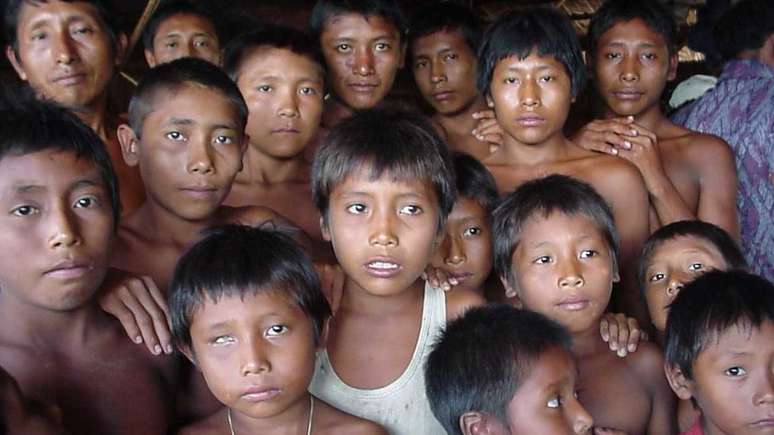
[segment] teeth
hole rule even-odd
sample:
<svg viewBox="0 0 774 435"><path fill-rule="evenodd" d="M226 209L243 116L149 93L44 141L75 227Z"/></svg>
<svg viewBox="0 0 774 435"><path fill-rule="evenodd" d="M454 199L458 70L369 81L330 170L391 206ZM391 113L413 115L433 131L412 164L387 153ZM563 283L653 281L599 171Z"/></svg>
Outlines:
<svg viewBox="0 0 774 435"><path fill-rule="evenodd" d="M377 269L397 269L398 267L399 266L393 263L379 262L371 262L373 263L369 263L369 267Z"/></svg>

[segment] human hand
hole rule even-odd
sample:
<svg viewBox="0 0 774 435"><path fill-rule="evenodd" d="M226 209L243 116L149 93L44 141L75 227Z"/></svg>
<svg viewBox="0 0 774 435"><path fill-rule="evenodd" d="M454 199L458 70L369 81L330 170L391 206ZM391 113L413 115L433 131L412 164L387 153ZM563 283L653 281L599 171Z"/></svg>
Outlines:
<svg viewBox="0 0 774 435"><path fill-rule="evenodd" d="M612 155L618 155L620 149L626 149L626 137L635 135L631 126L633 123L633 116L626 117L594 120L583 127L576 133L572 139L574 143L587 150L600 152Z"/></svg>
<svg viewBox="0 0 774 435"><path fill-rule="evenodd" d="M449 275L444 271L429 264L421 275L422 279L426 280L431 287L440 288L445 291L451 290L453 286L455 286L459 284L458 280L454 277Z"/></svg>
<svg viewBox="0 0 774 435"><path fill-rule="evenodd" d="M480 141L489 143L490 145L489 151L492 153L498 150L503 144L503 131L496 119L495 114L493 110L486 110L473 113L473 118L480 121L479 122L471 133Z"/></svg>
<svg viewBox="0 0 774 435"><path fill-rule="evenodd" d="M594 435L628 435L627 432L620 430L612 428L602 427L594 427L593 432Z"/></svg>
<svg viewBox="0 0 774 435"><path fill-rule="evenodd" d="M616 352L619 357L624 357L631 352L635 352L640 341L647 340L647 334L639 328L637 320L620 313L605 313L600 323L600 333L603 340L608 343L610 350Z"/></svg>
<svg viewBox="0 0 774 435"><path fill-rule="evenodd" d="M635 123L631 123L629 126L631 130L628 135L622 136L623 142L623 146L617 151L617 155L629 161L637 167L641 172L646 183L654 177L665 175L661 161L657 137L655 133Z"/></svg>

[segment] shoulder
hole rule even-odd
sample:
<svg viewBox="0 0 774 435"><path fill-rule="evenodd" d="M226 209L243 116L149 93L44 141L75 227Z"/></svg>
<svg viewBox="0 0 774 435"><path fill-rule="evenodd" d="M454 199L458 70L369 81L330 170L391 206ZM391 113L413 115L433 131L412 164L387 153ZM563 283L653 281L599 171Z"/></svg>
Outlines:
<svg viewBox="0 0 774 435"><path fill-rule="evenodd" d="M476 306L484 305L486 302L483 297L469 289L463 288L454 288L454 289L445 293L446 301L447 322L455 319L461 316L469 309Z"/></svg>
<svg viewBox="0 0 774 435"><path fill-rule="evenodd" d="M225 413L224 411L219 411L214 414L202 420L195 422L180 429L177 433L177 435L215 435L220 433L224 428L223 424L226 420Z"/></svg>
<svg viewBox="0 0 774 435"><path fill-rule="evenodd" d="M619 202L636 202L648 205L642 200L647 194L642 176L637 167L622 158L601 154L596 154L584 159L584 166L580 168L583 179L591 184L613 206Z"/></svg>
<svg viewBox="0 0 774 435"><path fill-rule="evenodd" d="M654 382L661 382L664 378L663 364L664 360L662 351L654 344L649 342L641 342L638 347L636 352L629 354L624 360L628 366L638 377L645 385L653 385Z"/></svg>
<svg viewBox="0 0 774 435"><path fill-rule="evenodd" d="M388 435L388 432L380 425L371 421L351 415L336 408L317 398L315 402L319 408L319 412L316 412L315 425L315 433L338 435Z"/></svg>

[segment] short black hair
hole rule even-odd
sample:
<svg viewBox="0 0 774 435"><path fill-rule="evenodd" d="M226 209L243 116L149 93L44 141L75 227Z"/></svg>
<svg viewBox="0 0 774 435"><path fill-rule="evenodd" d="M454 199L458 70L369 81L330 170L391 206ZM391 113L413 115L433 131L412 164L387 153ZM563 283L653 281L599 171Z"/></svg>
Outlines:
<svg viewBox="0 0 774 435"><path fill-rule="evenodd" d="M221 38L219 24L214 18L214 11L200 3L196 3L186 0L174 0L167 2L163 2L154 13L143 30L142 37L143 44L145 49L153 52L154 48L153 43L158 29L165 20L177 15L192 15L197 16L210 22L214 29L219 41Z"/></svg>
<svg viewBox="0 0 774 435"><path fill-rule="evenodd" d="M426 392L434 415L449 435L462 435L459 422L461 416L467 412L476 411L507 421L507 408L520 386L529 375L533 364L548 350L558 347L570 352L571 340L569 334L563 327L541 314L502 304L493 304L470 309L461 317L449 323L430 353L425 368Z"/></svg>
<svg viewBox="0 0 774 435"><path fill-rule="evenodd" d="M589 25L588 38L589 47L591 56L595 56L598 42L604 33L620 22L627 22L639 18L653 31L661 35L667 44L668 53L671 55L677 53L677 29L675 20L669 10L660 1L622 0L607 0L595 13L592 17Z"/></svg>
<svg viewBox="0 0 774 435"><path fill-rule="evenodd" d="M263 47L286 49L297 55L302 56L319 65L324 77L326 70L326 65L318 42L305 32L286 26L269 26L259 30L253 31L239 35L224 48L224 55L223 68L233 81L237 81L243 65L248 56L252 55L256 49Z"/></svg>
<svg viewBox="0 0 774 435"><path fill-rule="evenodd" d="M696 220L686 220L671 223L660 228L650 235L644 244L639 260L637 270L637 281L643 290L646 282L646 272L655 250L665 242L680 237L694 237L705 240L718 249L729 269L747 269L747 264L738 245L726 231L715 225L707 222Z"/></svg>
<svg viewBox="0 0 774 435"><path fill-rule="evenodd" d="M614 223L614 219L610 208L602 196L590 185L577 179L562 175L551 175L546 177L529 181L523 184L514 191L505 197L493 213L493 231L495 259L495 269L499 277L516 287L515 273L512 269L512 258L515 250L520 242L522 230L526 222L535 216L546 218L556 211L568 215L582 215L592 220L605 239L612 253L613 261L616 266L619 249L619 239Z"/></svg>
<svg viewBox="0 0 774 435"><path fill-rule="evenodd" d="M231 103L238 117L240 129L244 128L247 120L248 110L244 99L236 84L218 67L206 61L196 58L180 58L168 63L163 64L149 70L142 79L134 91L129 106L129 119L130 125L137 137L141 137L144 119L152 112L157 101L162 93L173 94L188 84L197 84L219 92Z"/></svg>
<svg viewBox="0 0 774 435"><path fill-rule="evenodd" d="M84 159L90 162L98 169L107 191L114 220L114 227L117 228L121 210L118 181L111 160L104 143L98 135L69 110L53 102L38 100L31 93L21 92L6 92L0 98L0 160L10 156L22 156L48 150L72 153L79 159Z"/></svg>
<svg viewBox="0 0 774 435"><path fill-rule="evenodd" d="M478 56L477 82L479 90L484 94L489 93L493 73L499 61L512 56L524 59L534 52L541 56L551 56L564 65L571 80L572 95L576 96L583 87L586 79L586 69L577 35L566 15L554 9L546 7L533 7L526 9L509 12L497 19L486 32Z"/></svg>
<svg viewBox="0 0 774 435"><path fill-rule="evenodd" d="M301 247L290 237L289 232L274 228L270 222L256 228L239 225L228 225L207 230L206 237L191 247L179 260L176 266L170 287L169 304L173 338L179 347L191 349L190 327L194 315L207 299L216 302L222 298L238 297L244 299L245 295L254 295L270 291L284 292L306 314L313 324L315 344L320 343L325 322L331 315L331 309L321 290L320 283L311 260Z"/></svg>
<svg viewBox="0 0 774 435"><path fill-rule="evenodd" d="M718 21L713 28L713 36L715 47L726 61L735 58L743 51L760 49L765 41L774 31L774 8L769 0L744 0L732 6Z"/></svg>
<svg viewBox="0 0 774 435"><path fill-rule="evenodd" d="M711 271L698 277L683 288L671 304L665 331L665 360L668 365L679 368L688 379L693 379L693 365L701 352L729 329L733 327L759 328L764 322L774 321L774 284L761 277L739 269L729 271Z"/></svg>
<svg viewBox="0 0 774 435"><path fill-rule="evenodd" d="M470 155L462 152L453 153L453 160L455 169L458 198L463 197L470 198L474 200L485 209L490 216L499 202L499 196L494 178L490 172L481 162Z"/></svg>
<svg viewBox="0 0 774 435"><path fill-rule="evenodd" d="M392 24L399 33L402 41L407 31L406 20L402 9L397 0L318 0L315 5L311 13L310 20L310 30L313 37L319 41L319 37L323 32L328 19L334 16L343 14L352 13L360 15L366 18L377 16Z"/></svg>
<svg viewBox="0 0 774 435"><path fill-rule="evenodd" d="M372 181L386 174L397 180L425 180L432 186L439 203L439 228L450 212L456 199L454 168L446 145L426 118L414 113L392 109L375 108L360 111L336 125L323 140L316 153L312 167L312 190L315 203L323 218L327 220L330 195L334 188L360 169L368 170Z"/></svg>
<svg viewBox="0 0 774 435"><path fill-rule="evenodd" d="M25 3L34 6L48 2L48 0L6 0L4 19L4 24L6 35L6 43L10 44L14 52L18 55L18 22L21 9ZM84 2L90 4L95 7L99 14L98 18L102 21L107 32L111 39L114 51L117 47L117 36L122 33L119 23L117 19L117 15L111 7L109 1L103 0L59 0L66 2Z"/></svg>
<svg viewBox="0 0 774 435"><path fill-rule="evenodd" d="M410 52L412 46L416 40L422 37L443 31L453 31L459 33L463 38L472 52L477 53L482 41L483 27L476 11L466 6L446 1L435 1L416 10L409 24L408 45Z"/></svg>

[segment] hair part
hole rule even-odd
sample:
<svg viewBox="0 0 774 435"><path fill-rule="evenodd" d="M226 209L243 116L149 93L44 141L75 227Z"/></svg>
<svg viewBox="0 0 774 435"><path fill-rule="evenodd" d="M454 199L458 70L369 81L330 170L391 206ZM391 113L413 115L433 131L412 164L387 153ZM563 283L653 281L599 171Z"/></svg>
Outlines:
<svg viewBox="0 0 774 435"><path fill-rule="evenodd" d="M408 36L408 45L410 52L413 45L418 39L439 32L456 32L460 34L472 52L476 54L480 46L483 34L483 27L476 11L466 6L457 3L436 1L420 8L414 14L410 22Z"/></svg>
<svg viewBox="0 0 774 435"><path fill-rule="evenodd" d="M157 9L143 30L142 37L143 47L153 53L154 49L154 41L159 28L165 21L174 16L181 15L191 15L199 17L211 23L215 32L215 36L222 42L220 25L218 21L213 18L215 12L201 3L197 3L187 0L172 0L174 1L165 2Z"/></svg>
<svg viewBox="0 0 774 435"><path fill-rule="evenodd" d="M636 19L640 19L653 31L661 35L664 39L670 56L677 53L677 27L674 19L669 10L661 2L655 1L623 0L607 0L594 14L590 22L588 34L589 52L592 56L596 55L598 41L607 31L620 22L626 22Z"/></svg>
<svg viewBox="0 0 774 435"><path fill-rule="evenodd" d="M362 16L367 19L374 17L379 17L392 24L399 33L400 40L404 40L407 29L406 20L403 12L397 0L318 0L315 5L311 13L310 20L310 31L314 38L319 41L320 36L323 32L329 19L338 15L349 14L357 14Z"/></svg>
<svg viewBox="0 0 774 435"><path fill-rule="evenodd" d="M735 59L744 51L760 49L768 37L774 33L774 8L769 0L743 0L734 5L718 20L713 29L713 38L716 48L725 60Z"/></svg>
<svg viewBox="0 0 774 435"><path fill-rule="evenodd" d="M494 304L470 309L464 316L449 323L430 353L425 367L426 391L433 412L448 434L462 435L459 422L463 413L476 411L497 417L501 421L507 421L507 408L522 383L529 377L533 364L547 351L553 348L560 348L570 353L571 340L567 331L560 325L541 314L502 304Z"/></svg>
<svg viewBox="0 0 774 435"><path fill-rule="evenodd" d="M499 202L499 196L494 178L490 172L481 162L470 155L462 152L453 153L453 159L456 177L456 186L459 198L463 197L473 199L486 210L489 218Z"/></svg>

